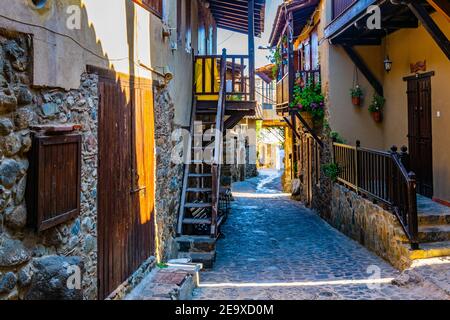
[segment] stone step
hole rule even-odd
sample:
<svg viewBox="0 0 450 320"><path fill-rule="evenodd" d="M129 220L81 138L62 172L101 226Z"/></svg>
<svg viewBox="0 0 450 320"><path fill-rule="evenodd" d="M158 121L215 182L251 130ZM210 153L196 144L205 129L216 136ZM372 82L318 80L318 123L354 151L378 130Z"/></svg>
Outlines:
<svg viewBox="0 0 450 320"><path fill-rule="evenodd" d="M435 258L439 257L450 256L450 241L441 241L443 242L438 242L422 243L418 246L420 246L419 250L410 251L410 259L413 260L424 259ZM409 244L404 245L409 249Z"/></svg>
<svg viewBox="0 0 450 320"><path fill-rule="evenodd" d="M419 212L418 215L419 226L442 225L450 225L450 212Z"/></svg>
<svg viewBox="0 0 450 320"><path fill-rule="evenodd" d="M445 206L430 199L419 195L417 198L419 226L439 225L450 224L450 207Z"/></svg>
<svg viewBox="0 0 450 320"><path fill-rule="evenodd" d="M427 226L420 226L419 229L419 242L422 243L436 242L445 241L450 241L450 225L429 225Z"/></svg>
<svg viewBox="0 0 450 320"><path fill-rule="evenodd" d="M216 258L216 252L214 249L213 251L207 252L179 252L178 257L181 258L190 258L192 262L196 263L200 263L202 264L204 269L210 269L212 268Z"/></svg>
<svg viewBox="0 0 450 320"><path fill-rule="evenodd" d="M212 203L202 203L198 202L200 203L187 203L185 204L185 208L210 208L212 207Z"/></svg>

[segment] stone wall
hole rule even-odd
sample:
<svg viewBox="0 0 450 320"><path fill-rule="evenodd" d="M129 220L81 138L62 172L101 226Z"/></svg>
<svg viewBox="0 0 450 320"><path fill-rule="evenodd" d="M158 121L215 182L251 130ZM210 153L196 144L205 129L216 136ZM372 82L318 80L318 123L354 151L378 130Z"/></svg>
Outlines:
<svg viewBox="0 0 450 320"><path fill-rule="evenodd" d="M176 243L174 241L176 234L177 220L181 197L183 172L183 165L176 164L171 161L171 155L176 142L172 140L172 134L176 129L174 122L175 107L168 91L166 90L160 90L155 93L155 102L154 106L155 122L156 170L156 227L157 236L156 243L157 250L156 255L163 261L177 257Z"/></svg>
<svg viewBox="0 0 450 320"><path fill-rule="evenodd" d="M66 91L56 88L32 88L32 49L31 40L28 35L1 31L0 36L0 220L0 299L83 298L96 299L97 291L97 262L96 217L97 151L97 113L98 105L97 86L98 80L96 76L85 74L81 75L81 83L78 90ZM49 123L55 124L73 123L82 125L83 144L82 149L82 180L81 213L78 218L41 233L37 233L26 226L27 212L24 196L25 192L28 166L27 154L31 146L31 137L30 126ZM83 273L82 291L66 291L67 267L75 265L81 268Z"/></svg>
<svg viewBox="0 0 450 320"><path fill-rule="evenodd" d="M338 184L332 185L332 209L329 216L324 217L330 224L346 235L360 243L384 259L388 261L396 267L402 269L408 268L411 262L409 258L409 247L403 243L406 240L402 229L394 214L385 210L379 206Z"/></svg>

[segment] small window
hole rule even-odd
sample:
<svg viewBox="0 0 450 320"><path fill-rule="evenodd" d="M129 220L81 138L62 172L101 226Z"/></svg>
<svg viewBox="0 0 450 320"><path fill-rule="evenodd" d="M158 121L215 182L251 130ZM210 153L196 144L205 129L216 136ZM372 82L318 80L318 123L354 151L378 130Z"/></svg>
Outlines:
<svg viewBox="0 0 450 320"><path fill-rule="evenodd" d="M33 144L31 152L29 153L30 169L28 176L27 187L28 225L39 232L49 229L77 217L80 213L81 171L81 145L82 139L80 134L74 134L48 135L40 133L35 133L33 137Z"/></svg>

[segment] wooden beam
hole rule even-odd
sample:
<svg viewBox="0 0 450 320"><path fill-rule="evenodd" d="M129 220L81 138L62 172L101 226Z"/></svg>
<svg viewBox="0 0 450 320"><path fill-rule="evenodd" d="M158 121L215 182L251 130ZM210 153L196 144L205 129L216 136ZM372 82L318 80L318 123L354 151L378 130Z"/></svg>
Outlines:
<svg viewBox="0 0 450 320"><path fill-rule="evenodd" d="M251 101L255 101L255 74L256 70L255 63L255 0L248 0L248 42L249 66L250 98Z"/></svg>
<svg viewBox="0 0 450 320"><path fill-rule="evenodd" d="M353 47L347 46L342 46L344 50L345 50L347 54L353 62L363 74L375 90L380 96L384 96L384 92L382 84L380 82L368 67L367 65L360 56L354 49Z"/></svg>
<svg viewBox="0 0 450 320"><path fill-rule="evenodd" d="M409 2L408 5L409 8L418 19L422 23L424 27L449 60L450 60L450 42L447 38L445 34L443 33L439 27L430 16L426 9L420 4L415 2Z"/></svg>

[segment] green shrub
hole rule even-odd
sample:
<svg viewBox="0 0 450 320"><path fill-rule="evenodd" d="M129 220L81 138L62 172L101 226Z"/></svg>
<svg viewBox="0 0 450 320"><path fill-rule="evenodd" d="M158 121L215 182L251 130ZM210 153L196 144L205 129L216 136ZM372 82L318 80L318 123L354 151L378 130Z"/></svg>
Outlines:
<svg viewBox="0 0 450 320"><path fill-rule="evenodd" d="M340 171L338 164L334 163L331 163L323 165L323 171L326 177L327 177L333 182L337 181Z"/></svg>

